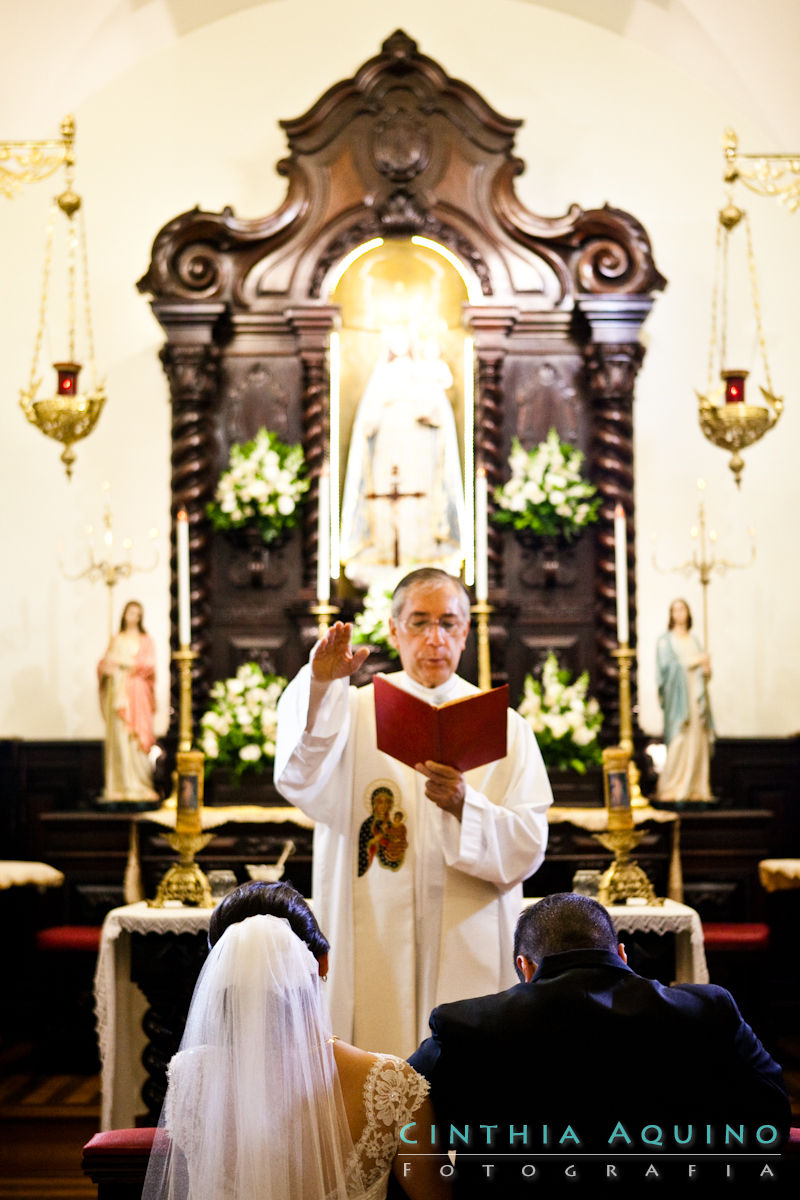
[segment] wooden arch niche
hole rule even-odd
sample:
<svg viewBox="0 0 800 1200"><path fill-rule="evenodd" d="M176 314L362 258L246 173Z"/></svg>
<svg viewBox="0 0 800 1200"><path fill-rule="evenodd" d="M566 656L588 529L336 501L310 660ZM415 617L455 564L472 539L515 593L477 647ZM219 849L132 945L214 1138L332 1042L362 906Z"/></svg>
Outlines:
<svg viewBox="0 0 800 1200"><path fill-rule="evenodd" d="M399 30L349 79L334 85L301 117L283 122L289 153L276 167L289 181L282 207L262 219L240 220L232 213L184 212L158 232L148 272L139 283L167 337L161 355L172 396L172 509L187 508L190 526L195 709L202 710L211 681L232 674L241 661L253 660L290 678L303 663L314 640L319 479L331 451L332 392L352 368L359 331L348 328L344 303L339 303L344 267L374 242L395 252L423 241L452 263L464 284L457 326L445 322L442 352L453 380L447 389L456 419L462 419L459 453L469 508L475 468L485 467L491 489L505 480L512 436L531 448L552 428L585 451L587 472L603 495L600 522L555 558L490 526L489 557L492 669L496 681L507 679L516 704L526 671L537 668L551 648L572 671L589 668L595 693L609 716L605 734L616 731L617 691L613 512L619 501L628 515L631 630L635 630L632 402L635 379L644 354L638 333L664 280L655 267L646 231L631 215L608 207L546 219L527 211L515 194L514 179L524 166L512 153L519 121L502 117L467 83L452 79ZM311 481L301 527L281 549L269 551L213 533L204 513L232 443L252 436L262 425L303 446ZM361 607L361 592L344 575L332 598L346 618ZM351 421L364 374L334 417ZM468 642L463 673L476 677L476 648ZM374 310L363 344L381 336ZM345 367L330 349L349 345ZM173 562L173 637L177 627ZM459 366L459 345L471 348Z"/></svg>

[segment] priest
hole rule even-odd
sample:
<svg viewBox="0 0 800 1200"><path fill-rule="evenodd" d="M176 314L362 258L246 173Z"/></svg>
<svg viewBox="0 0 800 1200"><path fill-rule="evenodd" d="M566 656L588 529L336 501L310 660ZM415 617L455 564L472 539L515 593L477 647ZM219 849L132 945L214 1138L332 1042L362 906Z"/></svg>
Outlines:
<svg viewBox="0 0 800 1200"><path fill-rule="evenodd" d="M408 1056L425 1034L430 1010L437 1004L505 988L513 984L513 933L521 906L522 884L542 863L547 840L547 811L553 795L530 725L509 709L506 757L462 774L446 764L427 761L413 769L377 750L373 687L350 688L350 677L362 664L369 650L351 647L351 625L336 622L312 650L310 661L284 691L279 704L274 783L281 794L315 820L312 890L315 914L332 942L329 998L335 1033L362 1047ZM469 632L469 596L460 581L435 568L421 568L404 577L393 592L390 633L404 669L390 677L395 684L435 705L478 691L455 673Z"/></svg>

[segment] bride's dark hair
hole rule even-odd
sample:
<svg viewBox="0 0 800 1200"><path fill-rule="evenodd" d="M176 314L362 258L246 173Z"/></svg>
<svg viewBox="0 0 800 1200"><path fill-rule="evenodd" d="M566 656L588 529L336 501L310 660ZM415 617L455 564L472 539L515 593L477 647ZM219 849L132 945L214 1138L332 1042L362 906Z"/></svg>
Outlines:
<svg viewBox="0 0 800 1200"><path fill-rule="evenodd" d="M307 945L315 958L319 959L330 950L329 942L321 930L305 898L288 882L276 882L250 881L232 890L217 904L211 916L208 932L209 947L213 947L228 927L255 915L269 915L286 919L295 935Z"/></svg>

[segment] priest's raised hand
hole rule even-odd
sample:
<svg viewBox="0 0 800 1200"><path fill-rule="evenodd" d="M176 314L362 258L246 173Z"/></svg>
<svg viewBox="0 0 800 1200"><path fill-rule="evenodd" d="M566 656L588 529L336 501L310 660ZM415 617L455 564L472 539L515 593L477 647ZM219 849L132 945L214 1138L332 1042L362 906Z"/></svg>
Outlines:
<svg viewBox="0 0 800 1200"><path fill-rule="evenodd" d="M355 673L367 658L369 653L369 647L359 647L354 650L351 645L352 624L336 621L314 647L311 657L311 671L313 679L319 682L331 682L336 679L345 678Z"/></svg>

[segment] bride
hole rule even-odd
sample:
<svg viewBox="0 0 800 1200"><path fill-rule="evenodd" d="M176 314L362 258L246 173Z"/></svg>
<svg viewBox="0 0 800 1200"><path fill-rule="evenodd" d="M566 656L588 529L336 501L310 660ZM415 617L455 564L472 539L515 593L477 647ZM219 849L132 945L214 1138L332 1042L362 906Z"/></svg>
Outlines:
<svg viewBox="0 0 800 1200"><path fill-rule="evenodd" d="M358 1049L333 1037L323 993L330 947L304 898L290 884L253 881L234 889L214 908L209 927L210 952L197 982L180 1050L170 1062L167 1093L148 1168L142 1200L377 1200L386 1196L391 1170L411 1200L449 1200L451 1184L438 1173L447 1156L424 1155L424 1146L401 1143L400 1130L412 1120L423 1130L435 1124L426 1081L401 1059Z"/></svg>

